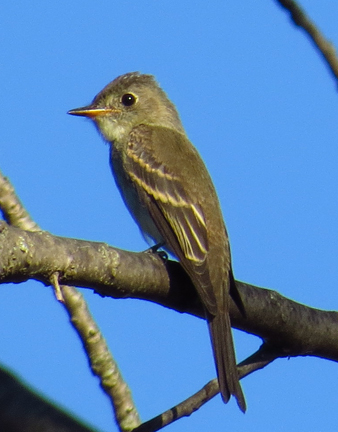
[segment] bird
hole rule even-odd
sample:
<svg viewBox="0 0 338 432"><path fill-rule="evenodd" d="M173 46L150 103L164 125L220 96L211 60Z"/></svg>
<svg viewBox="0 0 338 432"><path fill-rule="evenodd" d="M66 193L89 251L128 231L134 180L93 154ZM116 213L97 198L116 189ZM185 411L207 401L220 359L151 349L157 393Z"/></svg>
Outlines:
<svg viewBox="0 0 338 432"><path fill-rule="evenodd" d="M220 205L213 182L203 161L197 150L189 140L181 122L177 109L152 75L130 72L116 78L100 91L89 105L70 110L67 114L86 117L92 120L105 141L110 144L110 163L115 181L125 204L145 238L172 254L179 262L190 278L202 303L209 329L221 397L226 404L233 394L239 407L245 413L246 405L238 374L229 313L230 294L242 310L242 304L236 287L232 269L229 240Z"/></svg>

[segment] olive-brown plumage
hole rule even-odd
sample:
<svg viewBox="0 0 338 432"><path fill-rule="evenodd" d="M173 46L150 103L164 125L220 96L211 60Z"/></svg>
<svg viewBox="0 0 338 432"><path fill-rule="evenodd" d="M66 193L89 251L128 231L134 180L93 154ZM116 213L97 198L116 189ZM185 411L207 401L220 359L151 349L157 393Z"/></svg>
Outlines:
<svg viewBox="0 0 338 432"><path fill-rule="evenodd" d="M175 107L151 75L128 73L117 78L109 84L97 95L89 106L69 111L70 114L91 117L101 134L111 144L111 154L110 161L114 177L126 205L144 235L174 254L190 277L203 304L208 322L221 394L224 402L228 401L231 395L235 396L242 411L246 409L244 397L238 378L229 314L230 291L236 291L232 274L229 242L216 192L207 170L197 151L187 138Z"/></svg>

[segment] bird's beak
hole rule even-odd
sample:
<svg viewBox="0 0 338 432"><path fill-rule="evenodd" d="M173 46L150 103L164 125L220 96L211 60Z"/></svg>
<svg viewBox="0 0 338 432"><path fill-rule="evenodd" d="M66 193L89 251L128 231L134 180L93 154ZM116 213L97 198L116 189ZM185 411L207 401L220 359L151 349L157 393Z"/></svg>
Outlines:
<svg viewBox="0 0 338 432"><path fill-rule="evenodd" d="M89 105L84 107L73 109L69 111L68 110L68 114L72 115L89 117L90 118L94 118L98 116L101 116L118 112L118 110L111 108L96 108L92 106Z"/></svg>

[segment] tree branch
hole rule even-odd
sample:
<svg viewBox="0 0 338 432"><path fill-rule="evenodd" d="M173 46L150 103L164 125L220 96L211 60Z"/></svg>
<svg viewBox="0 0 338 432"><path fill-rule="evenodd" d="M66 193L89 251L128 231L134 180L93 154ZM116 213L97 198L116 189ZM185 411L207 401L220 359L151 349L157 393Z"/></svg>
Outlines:
<svg viewBox="0 0 338 432"><path fill-rule="evenodd" d="M102 243L97 243L53 236L46 232L28 232L9 226L4 222L0 222L0 282L20 282L30 279L36 279L49 286L50 275L55 272L59 272L60 283L93 289L102 296L109 296L115 298L135 298L151 301L175 310L203 317L203 309L191 282L178 263L173 261L164 262L157 254L147 253L135 253L118 250ZM284 297L277 292L236 281L246 312L244 318L233 302L230 310L232 325L237 328L260 337L283 356L311 355L338 361L338 313L318 310L300 304Z"/></svg>

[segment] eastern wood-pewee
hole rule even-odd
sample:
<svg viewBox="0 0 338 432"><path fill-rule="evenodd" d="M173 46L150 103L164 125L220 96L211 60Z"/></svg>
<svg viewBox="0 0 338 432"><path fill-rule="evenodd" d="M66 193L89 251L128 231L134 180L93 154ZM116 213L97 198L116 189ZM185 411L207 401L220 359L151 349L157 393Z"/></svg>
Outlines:
<svg viewBox="0 0 338 432"><path fill-rule="evenodd" d="M69 114L88 117L92 119L105 140L109 142L111 150L110 161L115 180L126 205L143 234L176 256L191 279L203 304L209 327L221 395L224 402L228 401L231 395L235 396L242 411L246 409L245 401L238 377L229 314L230 292L237 292L232 272L229 242L220 207L213 183L203 162L197 151L187 138L176 108L156 82L153 76L136 73L128 73L117 78L105 87L94 99L90 105L69 111Z"/></svg>

